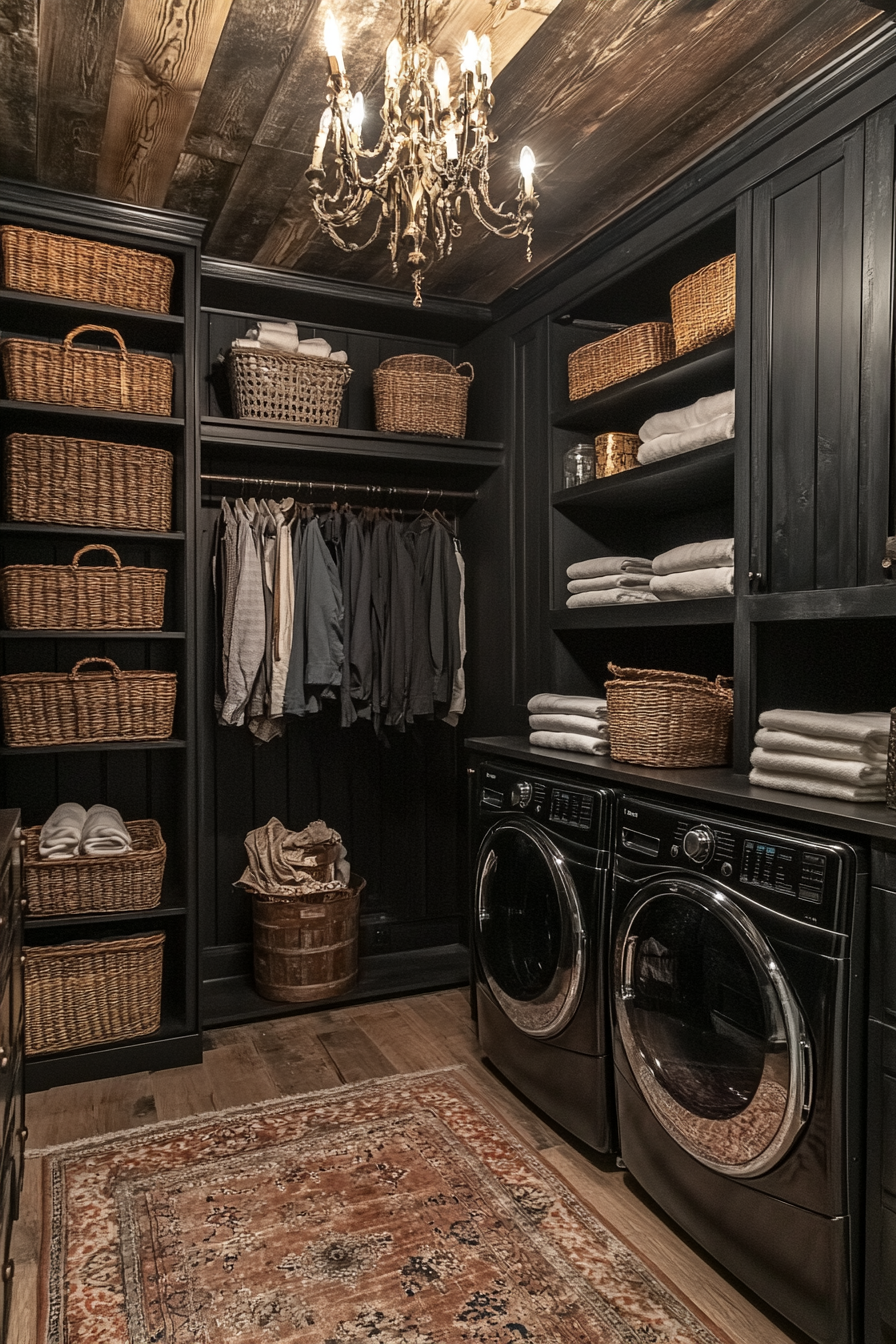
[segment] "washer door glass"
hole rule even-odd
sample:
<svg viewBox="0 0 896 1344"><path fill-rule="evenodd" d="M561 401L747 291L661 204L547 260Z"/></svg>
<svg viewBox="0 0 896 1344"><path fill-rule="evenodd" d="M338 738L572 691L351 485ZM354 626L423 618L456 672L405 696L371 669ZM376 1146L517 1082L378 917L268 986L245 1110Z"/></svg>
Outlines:
<svg viewBox="0 0 896 1344"><path fill-rule="evenodd" d="M747 1178L771 1169L790 1150L807 1117L811 1096L810 1052L801 1012L763 935L727 895L714 889L662 884L643 890L625 910L616 945L615 992L620 1035L638 1086L655 1116L680 1146L713 1170Z"/></svg>
<svg viewBox="0 0 896 1344"><path fill-rule="evenodd" d="M493 995L509 1019L524 1032L537 1038L555 1035L571 1020L581 996L585 969L585 937L579 898L564 859L550 837L522 818L499 822L488 832L480 848L476 885L476 926L478 950L482 969Z"/></svg>

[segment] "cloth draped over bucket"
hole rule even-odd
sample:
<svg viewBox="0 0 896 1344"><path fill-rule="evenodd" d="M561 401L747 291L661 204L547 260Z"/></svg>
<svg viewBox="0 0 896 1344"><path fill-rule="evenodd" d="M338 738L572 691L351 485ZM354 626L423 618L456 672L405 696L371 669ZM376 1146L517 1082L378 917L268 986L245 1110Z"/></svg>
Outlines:
<svg viewBox="0 0 896 1344"><path fill-rule="evenodd" d="M300 832L290 831L277 818L271 818L266 825L249 832L245 840L248 864L236 885L268 896L290 896L300 898L346 886L350 877L350 869L340 835L318 819ZM322 865L329 865L334 880L322 881L316 875Z"/></svg>

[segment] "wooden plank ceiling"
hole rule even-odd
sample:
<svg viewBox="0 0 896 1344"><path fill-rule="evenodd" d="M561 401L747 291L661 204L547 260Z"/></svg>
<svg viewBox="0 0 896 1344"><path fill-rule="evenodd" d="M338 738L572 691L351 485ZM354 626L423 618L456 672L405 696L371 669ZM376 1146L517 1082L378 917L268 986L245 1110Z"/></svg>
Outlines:
<svg viewBox="0 0 896 1344"><path fill-rule="evenodd" d="M54 187L194 213L209 220L205 250L212 255L406 289L408 276L393 277L383 241L358 254L341 253L315 229L304 176L325 97L324 14L331 7L341 23L346 67L353 85L378 107L385 47L398 28L399 0L0 0L0 171ZM836 59L888 19L860 0L477 0L429 0L431 44L457 72L459 45L467 28L491 34L495 57L492 193L495 200L516 195L518 149L526 141L535 151L538 208L533 263L527 266L523 241L489 237L469 216L452 254L427 275L426 292L489 301L521 283L703 156L814 72Z"/></svg>

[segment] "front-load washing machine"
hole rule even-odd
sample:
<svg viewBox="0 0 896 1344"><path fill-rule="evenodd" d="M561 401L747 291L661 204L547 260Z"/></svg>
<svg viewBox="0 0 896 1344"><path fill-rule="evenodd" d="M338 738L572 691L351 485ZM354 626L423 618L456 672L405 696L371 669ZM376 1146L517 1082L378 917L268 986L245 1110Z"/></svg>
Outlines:
<svg viewBox="0 0 896 1344"><path fill-rule="evenodd" d="M480 764L474 778L473 815L478 846L473 901L473 952L479 1039L485 1055L516 1088L561 1125L600 1152L610 1151L615 1145L607 989L610 856L613 794L572 777L487 761Z"/></svg>
<svg viewBox="0 0 896 1344"><path fill-rule="evenodd" d="M760 821L699 814L624 795L619 800L612 923L614 1020L613 1045L622 1160L645 1191L711 1254L767 1302L820 1344L855 1344L860 1339L858 1249L861 1226L862 1031L866 857L861 849L819 835L784 833Z"/></svg>

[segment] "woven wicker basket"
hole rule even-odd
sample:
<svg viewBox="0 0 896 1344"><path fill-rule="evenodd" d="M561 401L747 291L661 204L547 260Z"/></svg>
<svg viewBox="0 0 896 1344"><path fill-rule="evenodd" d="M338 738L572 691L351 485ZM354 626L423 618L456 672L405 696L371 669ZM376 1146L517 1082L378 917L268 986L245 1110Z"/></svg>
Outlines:
<svg viewBox="0 0 896 1344"><path fill-rule="evenodd" d="M611 757L615 760L661 768L701 767L727 764L729 760L733 703L733 692L730 678L717 677L714 683L703 677L674 672L621 668L609 663L609 669L617 679L606 682Z"/></svg>
<svg viewBox="0 0 896 1344"><path fill-rule="evenodd" d="M297 354L270 349L238 350L228 351L227 365L235 413L238 418L270 420L321 426L337 426L340 418L343 392L353 372L350 367L326 357Z"/></svg>
<svg viewBox="0 0 896 1344"><path fill-rule="evenodd" d="M456 367L437 357L422 355L402 355L387 359L373 372L373 385L376 411L376 427L379 432L425 434L464 438L465 434L468 392L474 377L473 367L467 362ZM461 369L469 369L469 375L462 374Z"/></svg>
<svg viewBox="0 0 896 1344"><path fill-rule="evenodd" d="M174 265L170 258L128 248L6 224L0 230L3 260L3 283L6 288L119 307L168 314Z"/></svg>
<svg viewBox="0 0 896 1344"><path fill-rule="evenodd" d="M31 1056L130 1039L155 1033L160 1027L164 932L124 938L24 948L25 1010L25 1050Z"/></svg>
<svg viewBox="0 0 896 1344"><path fill-rule="evenodd" d="M59 343L12 337L0 341L7 395L10 399L96 408L162 416L170 416L173 381L173 361L159 356L128 352L120 334L114 328L85 324L74 329ZM73 340L83 332L109 333L116 340L118 351L82 349L73 345Z"/></svg>
<svg viewBox="0 0 896 1344"><path fill-rule="evenodd" d="M595 454L596 476L602 478L628 470L638 465L637 454L641 445L641 440L637 434L609 432L595 437Z"/></svg>
<svg viewBox="0 0 896 1344"><path fill-rule="evenodd" d="M59 524L161 531L171 530L173 455L164 449L39 434L10 434L6 440L4 462L5 515L7 520Z"/></svg>
<svg viewBox="0 0 896 1344"><path fill-rule="evenodd" d="M39 859L40 826L25 828L21 834L24 844L23 875L29 916L74 915L152 909L160 903L166 856L166 847L158 823L152 819L126 822L133 846L132 852L117 855L79 856L60 859Z"/></svg>
<svg viewBox="0 0 896 1344"><path fill-rule="evenodd" d="M568 359L569 394L570 400L577 400L664 363L675 356L675 340L671 324L663 322L651 322L628 327L601 340L584 346L571 353Z"/></svg>
<svg viewBox="0 0 896 1344"><path fill-rule="evenodd" d="M670 293L676 355L685 354L733 331L735 326L735 287L736 255L731 254L705 267L675 284Z"/></svg>
<svg viewBox="0 0 896 1344"><path fill-rule="evenodd" d="M131 566L123 567L116 551L105 544L88 544L76 553L70 565L11 565L0 570L0 598L6 623L12 629L162 629L166 570ZM115 568L96 567L81 568L78 561L90 551L108 552L113 558Z"/></svg>
<svg viewBox="0 0 896 1344"><path fill-rule="evenodd" d="M154 671L123 671L109 658L84 658L68 673L19 673L0 676L0 688L6 745L24 747L89 742L167 739L172 733L177 674ZM82 666L92 663L106 663L111 671L82 673Z"/></svg>

